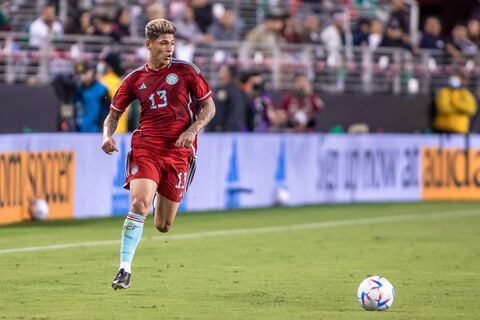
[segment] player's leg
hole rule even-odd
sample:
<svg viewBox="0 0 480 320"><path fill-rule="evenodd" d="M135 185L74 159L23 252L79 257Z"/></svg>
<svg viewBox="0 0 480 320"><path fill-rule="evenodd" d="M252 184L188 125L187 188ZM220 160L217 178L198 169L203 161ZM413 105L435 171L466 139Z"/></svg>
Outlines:
<svg viewBox="0 0 480 320"><path fill-rule="evenodd" d="M148 214L157 188L157 184L155 181L148 179L137 179L130 181L130 210L124 222L122 230L122 236L120 262L119 271L111 286L115 289L123 289L128 288L130 284L131 266L134 254L137 246L140 241L143 231L144 221Z"/></svg>
<svg viewBox="0 0 480 320"><path fill-rule="evenodd" d="M159 194L158 193L155 202L154 223L155 227L161 232L164 233L168 232L173 223L177 213L180 202L175 202Z"/></svg>

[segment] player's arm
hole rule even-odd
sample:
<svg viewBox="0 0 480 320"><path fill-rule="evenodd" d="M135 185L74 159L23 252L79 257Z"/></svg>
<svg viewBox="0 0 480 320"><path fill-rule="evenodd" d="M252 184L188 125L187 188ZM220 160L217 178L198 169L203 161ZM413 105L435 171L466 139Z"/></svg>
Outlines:
<svg viewBox="0 0 480 320"><path fill-rule="evenodd" d="M113 133L114 133L118 125L119 120L122 114L111 110L107 116L104 122L103 129L102 150L106 153L111 155L114 151L118 151L116 147L116 142L113 137Z"/></svg>
<svg viewBox="0 0 480 320"><path fill-rule="evenodd" d="M212 97L210 97L205 101L201 102L200 107L200 112L199 112L196 120L186 131L181 134L179 138L176 142L176 147L189 147L194 141L196 136L201 130L205 128L215 115L215 105Z"/></svg>

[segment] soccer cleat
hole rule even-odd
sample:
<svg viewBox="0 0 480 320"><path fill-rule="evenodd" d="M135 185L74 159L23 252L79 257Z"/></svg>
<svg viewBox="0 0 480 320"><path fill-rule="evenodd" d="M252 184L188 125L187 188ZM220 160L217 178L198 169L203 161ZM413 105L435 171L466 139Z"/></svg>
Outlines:
<svg viewBox="0 0 480 320"><path fill-rule="evenodd" d="M131 274L127 272L123 269L120 269L117 274L113 282L112 283L112 287L114 290L121 289L126 289L130 287L130 282Z"/></svg>

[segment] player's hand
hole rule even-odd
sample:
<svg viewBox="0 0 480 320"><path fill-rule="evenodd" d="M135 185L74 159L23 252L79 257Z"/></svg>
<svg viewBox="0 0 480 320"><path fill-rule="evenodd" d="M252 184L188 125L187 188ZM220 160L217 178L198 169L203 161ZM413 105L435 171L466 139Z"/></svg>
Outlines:
<svg viewBox="0 0 480 320"><path fill-rule="evenodd" d="M108 137L103 137L102 141L102 145L101 147L104 152L110 155L115 151L119 152L118 151L118 149L116 147L116 142L114 138L110 136Z"/></svg>
<svg viewBox="0 0 480 320"><path fill-rule="evenodd" d="M190 147L193 143L195 139L196 135L196 134L194 131L194 130L187 129L186 131L182 133L178 139L175 144L176 147Z"/></svg>

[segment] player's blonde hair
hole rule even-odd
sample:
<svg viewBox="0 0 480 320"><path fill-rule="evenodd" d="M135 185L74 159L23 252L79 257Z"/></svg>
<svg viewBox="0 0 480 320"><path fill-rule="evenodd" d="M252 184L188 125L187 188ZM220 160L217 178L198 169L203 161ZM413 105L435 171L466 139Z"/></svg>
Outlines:
<svg viewBox="0 0 480 320"><path fill-rule="evenodd" d="M155 40L162 34L175 34L176 32L176 28L174 24L168 20L164 19L154 19L147 23L146 27L145 28L145 35L147 39L151 40Z"/></svg>

